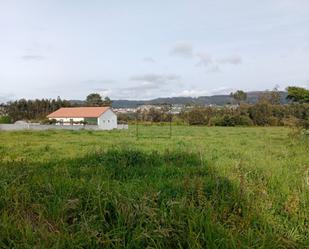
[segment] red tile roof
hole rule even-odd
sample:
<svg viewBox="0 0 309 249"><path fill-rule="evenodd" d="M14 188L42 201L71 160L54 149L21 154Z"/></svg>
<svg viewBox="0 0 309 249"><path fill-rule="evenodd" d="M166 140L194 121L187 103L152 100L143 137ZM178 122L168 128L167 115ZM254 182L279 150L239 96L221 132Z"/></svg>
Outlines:
<svg viewBox="0 0 309 249"><path fill-rule="evenodd" d="M111 108L107 107L70 107L68 108L61 108L52 113L47 116L49 118L85 118L98 117L100 116L109 109Z"/></svg>

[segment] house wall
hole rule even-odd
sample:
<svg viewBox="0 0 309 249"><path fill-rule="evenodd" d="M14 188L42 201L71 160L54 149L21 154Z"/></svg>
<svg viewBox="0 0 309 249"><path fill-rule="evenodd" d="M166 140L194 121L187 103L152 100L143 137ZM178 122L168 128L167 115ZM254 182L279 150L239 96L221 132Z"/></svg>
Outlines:
<svg viewBox="0 0 309 249"><path fill-rule="evenodd" d="M98 126L94 125L67 125L47 125L27 124L0 124L0 132L5 131L10 131L29 130L43 131L46 130L90 130L99 131L104 130ZM122 130L126 130L128 129L128 125L118 125L117 129Z"/></svg>
<svg viewBox="0 0 309 249"><path fill-rule="evenodd" d="M55 119L57 122L61 122L61 120L63 121L63 125L70 125L70 120L73 119L73 122L79 122L84 121L84 118L49 118L49 120ZM74 125L76 125L75 123Z"/></svg>
<svg viewBox="0 0 309 249"><path fill-rule="evenodd" d="M101 115L98 119L98 125L100 128L101 129L108 130L117 129L117 116L114 112L109 109Z"/></svg>

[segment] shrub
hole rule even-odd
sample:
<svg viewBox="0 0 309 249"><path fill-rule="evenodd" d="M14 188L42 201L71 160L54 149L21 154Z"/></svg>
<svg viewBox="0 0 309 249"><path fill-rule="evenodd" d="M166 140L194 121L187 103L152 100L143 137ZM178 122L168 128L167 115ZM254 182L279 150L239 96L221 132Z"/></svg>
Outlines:
<svg viewBox="0 0 309 249"><path fill-rule="evenodd" d="M309 120L307 119L305 120L299 120L298 125L300 127L304 128L305 129L309 129Z"/></svg>
<svg viewBox="0 0 309 249"><path fill-rule="evenodd" d="M216 111L214 108L210 107L193 107L195 108L188 110L190 111L180 113L179 117L186 121L189 125L208 125L211 117L214 115L215 115Z"/></svg>
<svg viewBox="0 0 309 249"><path fill-rule="evenodd" d="M299 119L293 116L289 117L282 119L282 124L283 126L294 127L298 126L299 122Z"/></svg>
<svg viewBox="0 0 309 249"><path fill-rule="evenodd" d="M252 120L250 119L251 118L245 115L240 115L238 120L238 124L237 125L249 126L253 126L254 125Z"/></svg>
<svg viewBox="0 0 309 249"><path fill-rule="evenodd" d="M280 125L280 120L278 118L274 117L269 117L268 121L268 125L272 126L276 126Z"/></svg>
<svg viewBox="0 0 309 249"><path fill-rule="evenodd" d="M271 105L270 105L267 103L259 103L255 105L254 105L249 108L249 114L251 119L253 120L254 124L262 126L269 125L270 123L269 116L270 118L272 114L271 109Z"/></svg>
<svg viewBox="0 0 309 249"><path fill-rule="evenodd" d="M11 117L7 116L0 116L0 124L10 124L12 122Z"/></svg>
<svg viewBox="0 0 309 249"><path fill-rule="evenodd" d="M56 124L57 121L54 119L50 120L47 118L44 119L40 121L42 122L39 123L44 124L48 124L46 125L51 124Z"/></svg>
<svg viewBox="0 0 309 249"><path fill-rule="evenodd" d="M253 121L247 116L243 115L225 115L221 117L215 117L211 119L210 123L211 125L220 126L243 126L241 125L247 126L251 126L253 125Z"/></svg>

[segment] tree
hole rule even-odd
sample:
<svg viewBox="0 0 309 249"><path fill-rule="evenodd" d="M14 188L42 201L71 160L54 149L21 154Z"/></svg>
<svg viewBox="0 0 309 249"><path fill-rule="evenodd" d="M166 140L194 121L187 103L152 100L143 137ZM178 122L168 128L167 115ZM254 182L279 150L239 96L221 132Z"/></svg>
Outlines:
<svg viewBox="0 0 309 249"><path fill-rule="evenodd" d="M275 87L270 93L270 103L274 105L279 105L281 101L280 102L281 98L280 93L277 87Z"/></svg>
<svg viewBox="0 0 309 249"><path fill-rule="evenodd" d="M11 122L11 118L8 116L0 116L0 124L10 124Z"/></svg>
<svg viewBox="0 0 309 249"><path fill-rule="evenodd" d="M102 106L103 106L103 101L101 96L99 95L101 94L96 93L92 93L88 95L86 99L87 106L97 107Z"/></svg>
<svg viewBox="0 0 309 249"><path fill-rule="evenodd" d="M148 112L146 112L147 117L148 115L148 120L149 118L151 122L161 122L162 120L161 121L162 117L162 114L160 110L158 109L156 109L152 107L153 108L150 108Z"/></svg>
<svg viewBox="0 0 309 249"><path fill-rule="evenodd" d="M240 90L238 90L234 93L231 93L230 96L234 98L237 102L239 105L241 101L245 101L247 99L247 95L244 91Z"/></svg>
<svg viewBox="0 0 309 249"><path fill-rule="evenodd" d="M103 104L103 106L111 106L112 105L112 101L107 95L104 99Z"/></svg>
<svg viewBox="0 0 309 249"><path fill-rule="evenodd" d="M309 90L308 90L304 88L291 86L286 88L288 93L287 98L288 99L294 102L305 103L309 103Z"/></svg>
<svg viewBox="0 0 309 249"><path fill-rule="evenodd" d="M61 107L67 107L72 106L70 102L66 100L62 100L58 96L57 100L53 99L44 99L38 100L40 99L30 100L22 99L12 102L8 102L6 107L5 108L5 113L9 116L10 116L13 122L17 120L23 120L21 119L32 120L36 120L44 118L50 113L60 108Z"/></svg>
<svg viewBox="0 0 309 249"><path fill-rule="evenodd" d="M267 103L273 105L279 105L281 101L281 97L280 93L277 88L275 88L271 91L267 91L269 90L263 92L259 94L258 99L258 103Z"/></svg>
<svg viewBox="0 0 309 249"><path fill-rule="evenodd" d="M266 101L259 101L258 103L250 107L248 111L250 117L254 123L254 124L262 126L268 125L271 123L272 111L271 107L273 107Z"/></svg>
<svg viewBox="0 0 309 249"><path fill-rule="evenodd" d="M196 107L195 107L189 111L185 114L185 118L189 125L207 125L209 122L210 115L209 110L208 108Z"/></svg>

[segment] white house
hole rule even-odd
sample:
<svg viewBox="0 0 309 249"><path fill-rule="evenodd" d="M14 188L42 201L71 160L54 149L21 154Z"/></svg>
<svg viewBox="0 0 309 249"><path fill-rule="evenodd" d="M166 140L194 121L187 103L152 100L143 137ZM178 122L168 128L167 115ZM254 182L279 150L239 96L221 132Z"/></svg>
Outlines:
<svg viewBox="0 0 309 249"><path fill-rule="evenodd" d="M105 130L117 129L117 115L108 107L70 107L68 108L61 108L47 116L48 120L56 120L57 124L68 125L77 125L83 123L89 125L97 125L100 129Z"/></svg>

